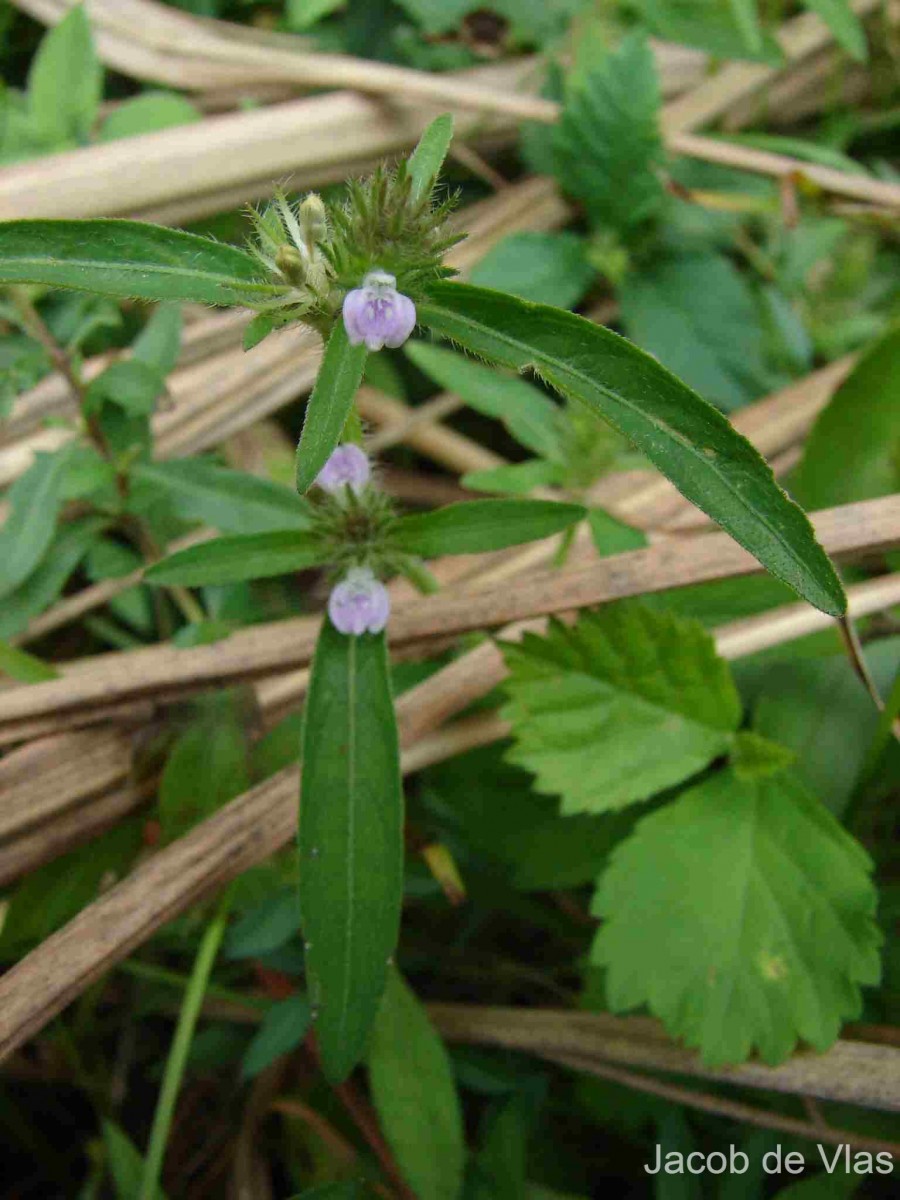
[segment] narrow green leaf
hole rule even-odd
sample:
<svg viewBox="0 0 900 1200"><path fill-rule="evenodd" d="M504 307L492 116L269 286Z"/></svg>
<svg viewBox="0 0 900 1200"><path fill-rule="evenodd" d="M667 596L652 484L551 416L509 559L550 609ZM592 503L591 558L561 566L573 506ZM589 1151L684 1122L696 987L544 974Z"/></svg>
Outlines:
<svg viewBox="0 0 900 1200"><path fill-rule="evenodd" d="M68 452L64 449L51 454L38 454L33 464L15 483L9 493L10 514L0 532L0 596L6 596L20 585L43 559L53 539L57 517L62 500L62 485L68 462Z"/></svg>
<svg viewBox="0 0 900 1200"><path fill-rule="evenodd" d="M0 222L0 283L30 283L87 291L101 295L157 301L179 300L226 306L242 304L280 292L278 287L260 280L260 265L246 252L199 236L155 225L125 220L103 219L99 220L29 220Z"/></svg>
<svg viewBox="0 0 900 1200"><path fill-rule="evenodd" d="M103 88L103 71L96 52L88 18L82 4L76 4L43 38L32 63L28 79L28 103L32 129L42 143L50 149L71 142L87 142L98 111Z"/></svg>
<svg viewBox="0 0 900 1200"><path fill-rule="evenodd" d="M874 919L877 897L870 878L871 862L863 849L789 771L745 780L726 768L639 822L634 833L613 852L611 864L600 880L592 911L604 921L594 945L593 962L608 968L607 997L614 1012L646 1004L674 1036L699 1049L708 1064L740 1063L756 1049L767 1064L785 1060L800 1039L821 1052L833 1043L845 1019L857 1017L861 1007L860 987L878 982L880 933Z"/></svg>
<svg viewBox="0 0 900 1200"><path fill-rule="evenodd" d="M102 1129L108 1168L119 1200L134 1200L139 1191L144 1167L143 1156L120 1127L109 1119L103 1119ZM161 1188L157 1187L155 1195L157 1200L165 1200L165 1195Z"/></svg>
<svg viewBox="0 0 900 1200"><path fill-rule="evenodd" d="M453 136L453 114L444 113L431 122L424 131L407 162L407 168L411 181L412 200L418 200L429 192L436 181Z"/></svg>
<svg viewBox="0 0 900 1200"><path fill-rule="evenodd" d="M133 343L132 348L133 358L153 368L165 377L176 367L181 347L183 321L181 307L175 304L166 304L157 308Z"/></svg>
<svg viewBox="0 0 900 1200"><path fill-rule="evenodd" d="M554 620L546 637L527 634L520 644L504 645L504 655L511 672L505 686L509 701L503 713L512 725L515 742L507 758L534 773L539 791L562 796L562 813L603 812L640 801L691 776L730 748L742 711L727 664L716 656L713 640L697 623L632 602L613 604L583 614L572 628Z"/></svg>
<svg viewBox="0 0 900 1200"><path fill-rule="evenodd" d="M516 463L506 464L499 467L466 473L460 480L461 485L469 490L521 496L527 495L535 489L561 483L563 471L561 465L545 459L535 458Z"/></svg>
<svg viewBox="0 0 900 1200"><path fill-rule="evenodd" d="M313 391L309 399L297 452L296 467L296 488L301 495L306 492L338 443L361 381L367 355L366 345L351 346L343 322L340 318L335 324L328 341Z"/></svg>
<svg viewBox="0 0 900 1200"><path fill-rule="evenodd" d="M13 646L9 642L0 640L0 676L4 675L23 683L33 683L58 678L59 674L57 669L39 658Z"/></svg>
<svg viewBox="0 0 900 1200"><path fill-rule="evenodd" d="M832 31L837 42L857 61L865 61L869 55L864 27L848 0L804 0L805 7L817 13Z"/></svg>
<svg viewBox="0 0 900 1200"><path fill-rule="evenodd" d="M424 557L485 552L549 537L569 527L584 518L588 512L583 506L552 501L523 499L490 499L455 503L430 512L401 517L393 528L392 536L397 546L406 552Z"/></svg>
<svg viewBox="0 0 900 1200"><path fill-rule="evenodd" d="M735 22L749 50L754 53L759 53L763 47L763 36L758 14L756 0L729 0Z"/></svg>
<svg viewBox="0 0 900 1200"><path fill-rule="evenodd" d="M318 565L328 559L319 537L304 531L285 530L220 538L179 551L148 568L145 574L146 582L160 586L182 586L191 587L232 583L287 574Z"/></svg>
<svg viewBox="0 0 900 1200"><path fill-rule="evenodd" d="M142 484L164 493L180 517L186 520L203 522L225 533L251 534L295 528L301 531L309 526L310 506L289 487L221 466L207 460L187 459L139 464L132 474Z"/></svg>
<svg viewBox="0 0 900 1200"><path fill-rule="evenodd" d="M782 491L762 457L717 411L647 355L608 330L575 315L459 283L438 282L430 286L430 299L418 305L422 322L476 354L519 370L531 367L562 393L583 403L629 438L688 498L724 528L765 566L812 604L833 616L846 610L846 597L833 567L814 535L806 515Z"/></svg>
<svg viewBox="0 0 900 1200"><path fill-rule="evenodd" d="M419 1200L457 1200L461 1189L466 1155L462 1113L449 1058L421 1003L396 970L391 971L372 1034L368 1058L370 1085L382 1128L403 1173Z"/></svg>
<svg viewBox="0 0 900 1200"><path fill-rule="evenodd" d="M165 391L165 379L159 370L136 358L114 362L90 382L86 394L86 407L88 411L97 411L105 400L116 404L128 413L137 416L147 416L153 412L156 401Z"/></svg>
<svg viewBox="0 0 900 1200"><path fill-rule="evenodd" d="M302 751L302 777L299 831L301 916L306 944L307 977L324 1072L331 1081L341 1081L364 1055L384 988L389 961L398 937L403 870L403 803L397 735L384 635L344 636L325 620L317 646L307 700Z"/></svg>
<svg viewBox="0 0 900 1200"><path fill-rule="evenodd" d="M253 1078L278 1058L299 1046L305 1037L310 1024L310 1010L307 996L297 993L272 1006L264 1016L260 1027L247 1048L242 1060L241 1071L244 1078Z"/></svg>
<svg viewBox="0 0 900 1200"><path fill-rule="evenodd" d="M813 507L828 507L889 494L900 489L900 326L896 326L867 351L818 417L805 443L803 456L792 481L792 488L803 502Z"/></svg>

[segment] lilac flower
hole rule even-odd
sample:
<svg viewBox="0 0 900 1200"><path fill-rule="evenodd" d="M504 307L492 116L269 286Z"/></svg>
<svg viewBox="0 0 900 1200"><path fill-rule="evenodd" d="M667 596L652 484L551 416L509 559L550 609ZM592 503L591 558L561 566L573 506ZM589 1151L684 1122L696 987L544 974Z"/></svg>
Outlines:
<svg viewBox="0 0 900 1200"><path fill-rule="evenodd" d="M340 494L345 487L349 487L354 494L358 495L369 481L371 471L369 461L365 453L359 446L352 443L348 443L337 446L316 478L317 485L325 491L333 495Z"/></svg>
<svg viewBox="0 0 900 1200"><path fill-rule="evenodd" d="M328 603L329 616L337 631L347 635L359 635L365 632L378 633L385 629L390 609L390 600L387 590L369 568L351 568L343 580L332 589Z"/></svg>
<svg viewBox="0 0 900 1200"><path fill-rule="evenodd" d="M395 348L403 344L411 334L416 322L415 306L409 298L397 292L395 276L376 270L367 274L361 288L348 291L343 304L343 320L351 345L358 345L364 342L369 351L378 351L384 346Z"/></svg>

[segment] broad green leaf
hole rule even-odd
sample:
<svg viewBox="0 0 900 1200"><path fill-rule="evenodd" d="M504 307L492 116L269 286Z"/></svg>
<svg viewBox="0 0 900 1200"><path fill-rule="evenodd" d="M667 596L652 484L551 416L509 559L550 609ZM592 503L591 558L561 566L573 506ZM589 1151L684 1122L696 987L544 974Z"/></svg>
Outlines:
<svg viewBox="0 0 900 1200"><path fill-rule="evenodd" d="M786 1059L800 1039L820 1052L832 1045L844 1020L859 1015L861 985L878 983L880 935L874 921L876 902L867 854L789 771L748 781L726 768L639 822L633 835L618 847L598 887L592 910L604 922L593 947L592 961L607 968L607 996L613 1012L646 1004L673 1035L698 1048L707 1064L740 1063L755 1050L771 1065Z"/></svg>
<svg viewBox="0 0 900 1200"><path fill-rule="evenodd" d="M44 35L31 67L28 79L28 101L31 126L40 141L49 148L55 148L61 144L87 141L96 117L102 95L103 71L96 54L89 22L83 4L76 4L58 24Z"/></svg>
<svg viewBox="0 0 900 1200"><path fill-rule="evenodd" d="M313 391L309 399L297 452L296 467L296 488L301 495L307 491L337 445L361 381L367 355L366 345L351 346L342 320L337 320L328 341Z"/></svg>
<svg viewBox="0 0 900 1200"><path fill-rule="evenodd" d="M133 1200L139 1193L144 1170L144 1157L121 1128L109 1119L103 1119L102 1124L103 1140L106 1152L106 1161L116 1192L118 1200ZM154 1194L154 1200L166 1200L165 1195L161 1188L157 1187Z"/></svg>
<svg viewBox="0 0 900 1200"><path fill-rule="evenodd" d="M837 42L857 61L865 61L869 55L864 27L848 0L804 0L805 7L816 13L828 26L834 35Z"/></svg>
<svg viewBox="0 0 900 1200"><path fill-rule="evenodd" d="M496 244L468 275L473 284L508 292L521 298L563 308L571 308L583 297L596 276L596 271L586 256L584 239L571 231L556 232L523 232L509 235Z"/></svg>
<svg viewBox="0 0 900 1200"><path fill-rule="evenodd" d="M197 122L202 120L202 113L186 99L174 93L159 91L147 91L122 103L106 117L99 132L99 141L106 142Z"/></svg>
<svg viewBox="0 0 900 1200"><path fill-rule="evenodd" d="M9 638L23 631L30 620L44 611L59 595L73 571L108 524L104 518L90 517L76 521L62 527L54 537L42 562L17 588L3 596L0 606L0 637Z"/></svg>
<svg viewBox="0 0 900 1200"><path fill-rule="evenodd" d="M136 479L165 493L178 515L186 520L203 522L225 533L251 534L292 529L303 530L309 526L310 506L288 487L221 466L207 460L190 459L141 464L133 471Z"/></svg>
<svg viewBox="0 0 900 1200"><path fill-rule="evenodd" d="M659 127L660 96L654 57L644 38L632 33L594 65L574 71L567 82L562 115L554 131L553 146L561 189L584 202L593 224L625 234L657 212L666 196L658 172L663 153Z"/></svg>
<svg viewBox="0 0 900 1200"><path fill-rule="evenodd" d="M144 576L148 583L164 586L180 585L190 587L232 583L287 574L318 565L327 560L328 552L317 535L301 530L284 530L220 538L181 550L148 568Z"/></svg>
<svg viewBox="0 0 900 1200"><path fill-rule="evenodd" d="M279 288L260 279L260 265L246 252L199 236L155 225L125 220L103 219L99 220L29 220L0 222L0 283L31 283L92 292L100 295L156 301L192 301L214 305L239 305L279 293Z"/></svg>
<svg viewBox="0 0 900 1200"><path fill-rule="evenodd" d="M769 391L783 381L769 364L762 313L744 277L724 254L709 252L658 256L645 269L630 273L618 291L623 323L627 335L707 399L728 412Z"/></svg>
<svg viewBox="0 0 900 1200"><path fill-rule="evenodd" d="M407 162L407 168L411 183L411 194L413 201L419 200L430 192L439 174L445 157L453 137L453 114L444 113L431 122L424 131Z"/></svg>
<svg viewBox="0 0 900 1200"><path fill-rule="evenodd" d="M0 596L7 596L23 583L45 556L54 536L57 516L61 505L64 476L69 461L66 448L51 454L38 454L30 468L14 483L9 493L10 513L0 531Z"/></svg>
<svg viewBox="0 0 900 1200"><path fill-rule="evenodd" d="M401 517L392 530L392 540L403 551L426 558L447 555L485 552L549 537L571 526L586 516L586 510L579 505L540 500L518 499L492 499L461 502L428 512Z"/></svg>
<svg viewBox="0 0 900 1200"><path fill-rule="evenodd" d="M538 388L522 379L509 376L457 353L421 342L409 342L406 347L406 352L411 361L444 388L484 415L501 420L511 435L525 447L543 458L562 461L564 454L561 438L562 415L558 405Z"/></svg>
<svg viewBox="0 0 900 1200"><path fill-rule="evenodd" d="M319 634L305 710L299 831L301 916L306 946L307 977L323 1069L330 1081L342 1080L363 1056L385 985L388 964L398 937L403 871L403 803L397 735L384 635L344 636L326 619Z"/></svg>
<svg viewBox="0 0 900 1200"><path fill-rule="evenodd" d="M422 1004L397 971L391 970L372 1033L367 1062L371 1091L382 1128L402 1172L419 1200L457 1200L462 1186L466 1150L461 1109L449 1057Z"/></svg>
<svg viewBox="0 0 900 1200"><path fill-rule="evenodd" d="M806 515L781 490L764 460L721 414L658 363L622 338L573 314L459 283L441 282L430 285L430 297L418 306L422 322L476 354L516 369L532 368L566 396L581 401L631 440L693 502L714 519L770 571L815 606L834 616L845 612L846 599L832 564L816 540Z"/></svg>
<svg viewBox="0 0 900 1200"><path fill-rule="evenodd" d="M297 993L275 1004L267 1011L257 1032L250 1043L242 1059L241 1071L243 1078L253 1078L278 1058L299 1046L305 1037L310 1024L310 1012L308 998L304 995Z"/></svg>
<svg viewBox="0 0 900 1200"><path fill-rule="evenodd" d="M508 701L503 714L511 722L515 743L507 758L534 773L539 791L561 795L563 814L607 811L640 801L691 776L731 748L741 709L727 664L717 658L711 637L696 623L634 603L616 603L582 615L573 627L553 620L546 638L528 633L520 644L505 644L502 650L511 674L505 685Z"/></svg>
<svg viewBox="0 0 900 1200"><path fill-rule="evenodd" d="M250 787L250 779L247 740L242 714L226 694L202 709L197 717L177 738L168 756L159 787L159 816L165 836L170 839L177 837Z"/></svg>
<svg viewBox="0 0 900 1200"><path fill-rule="evenodd" d="M59 678L59 671L50 664L35 656L13 646L9 642L0 640L0 676L6 676L22 683L34 683Z"/></svg>
<svg viewBox="0 0 900 1200"><path fill-rule="evenodd" d="M900 490L900 326L895 326L864 355L818 417L805 443L803 457L791 481L792 488L803 502L813 507L828 507L881 496Z"/></svg>
<svg viewBox="0 0 900 1200"><path fill-rule="evenodd" d="M85 400L87 411L97 411L105 400L115 404L130 414L145 417L153 412L156 401L165 391L165 379L159 370L136 358L114 362L90 382L87 389Z"/></svg>

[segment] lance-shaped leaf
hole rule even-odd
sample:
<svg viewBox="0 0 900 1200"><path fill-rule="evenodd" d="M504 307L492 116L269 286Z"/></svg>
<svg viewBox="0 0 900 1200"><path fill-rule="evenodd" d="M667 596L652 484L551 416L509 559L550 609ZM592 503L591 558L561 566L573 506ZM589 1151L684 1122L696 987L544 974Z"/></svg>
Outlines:
<svg viewBox="0 0 900 1200"><path fill-rule="evenodd" d="M874 918L877 897L870 878L871 863L865 851L790 771L750 777L727 768L640 821L634 833L619 846L600 882L592 911L605 920L594 945L593 960L606 968L609 1005L615 1012L646 1004L674 1036L699 1049L709 1065L744 1061L755 1048L768 1064L787 1058L799 1039L822 1052L836 1039L843 1020L859 1015L861 985L878 983L880 936Z"/></svg>
<svg viewBox="0 0 900 1200"><path fill-rule="evenodd" d="M9 493L10 513L0 531L0 596L5 596L19 586L42 560L54 536L57 515L62 502L62 484L71 457L65 448L52 454L39 454L32 465L14 484Z"/></svg>
<svg viewBox="0 0 900 1200"><path fill-rule="evenodd" d="M394 527L393 536L396 544L406 552L424 557L485 552L548 537L567 528L585 517L588 511L580 505L538 500L501 499L497 500L476 500L454 504L430 512L402 517Z"/></svg>
<svg viewBox="0 0 900 1200"><path fill-rule="evenodd" d="M156 301L190 301L224 306L239 305L277 295L282 289L261 279L261 266L245 251L201 237L151 224L104 218L100 220L25 220L0 223L0 283L32 283L93 292L100 295Z"/></svg>
<svg viewBox="0 0 900 1200"><path fill-rule="evenodd" d="M264 533L220 538L184 549L151 566L145 573L146 582L166 586L200 586L233 583L281 575L315 566L328 559L319 537L303 531L283 530Z"/></svg>
<svg viewBox="0 0 900 1200"><path fill-rule="evenodd" d="M815 606L834 616L844 613L847 601L831 562L816 540L806 514L784 494L764 460L721 414L658 363L619 336L572 313L516 299L509 295L452 282L430 284L429 298L417 305L421 322L474 353L492 361L522 370L531 368L564 395L579 400L629 438L691 501L715 520L768 569Z"/></svg>
<svg viewBox="0 0 900 1200"><path fill-rule="evenodd" d="M403 795L400 777L398 741L384 635L343 636L326 619L317 644L305 713L299 831L301 920L306 944L307 978L324 1073L331 1081L341 1081L364 1055L372 1023L376 1016L398 935L403 873Z"/></svg>
<svg viewBox="0 0 900 1200"><path fill-rule="evenodd" d="M403 1173L420 1200L457 1200L461 1191L466 1152L461 1109L449 1057L422 1004L397 971L391 971L374 1028L368 1059L369 1076L374 1102L387 1139Z"/></svg>
<svg viewBox="0 0 900 1200"><path fill-rule="evenodd" d="M453 136L453 114L446 113L437 117L425 130L407 162L407 168L411 182L412 200L417 200L430 191L439 173Z"/></svg>
<svg viewBox="0 0 900 1200"><path fill-rule="evenodd" d="M534 773L538 790L561 796L563 814L610 811L644 799L693 775L731 747L740 716L740 703L726 663L717 658L712 640L698 623L634 603L612 604L582 616L572 628L554 620L546 637L527 635L520 644L503 647L511 675L505 686L510 700L503 713L511 723L515 742L507 758Z"/></svg>
<svg viewBox="0 0 900 1200"><path fill-rule="evenodd" d="M309 399L297 452L296 465L296 488L301 495L307 491L337 445L361 381L367 355L365 344L351 346L343 322L339 318L331 332L313 391Z"/></svg>

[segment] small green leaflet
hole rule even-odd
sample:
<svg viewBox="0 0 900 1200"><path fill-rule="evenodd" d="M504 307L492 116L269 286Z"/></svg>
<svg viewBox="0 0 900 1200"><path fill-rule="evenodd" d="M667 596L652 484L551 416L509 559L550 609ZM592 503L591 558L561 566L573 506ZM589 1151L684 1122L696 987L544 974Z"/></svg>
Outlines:
<svg viewBox="0 0 900 1200"><path fill-rule="evenodd" d="M56 149L71 143L87 143L98 112L103 90L103 69L97 57L89 22L83 4L75 4L57 25L46 33L33 60L28 78L28 106L31 130L43 147Z"/></svg>
<svg viewBox="0 0 900 1200"><path fill-rule="evenodd" d="M466 1152L461 1108L447 1051L418 999L395 969L391 971L373 1030L368 1058L370 1086L381 1125L402 1171L419 1200L457 1200L462 1186Z"/></svg>
<svg viewBox="0 0 900 1200"><path fill-rule="evenodd" d="M339 318L332 329L313 391L309 399L297 452L296 465L296 489L302 496L313 483L339 441L362 379L367 353L365 345L351 346L343 322Z"/></svg>
<svg viewBox="0 0 900 1200"><path fill-rule="evenodd" d="M866 853L790 771L747 780L726 768L639 822L634 833L613 852L611 864L599 881L592 912L605 921L593 945L592 960L607 969L607 996L613 1012L646 1004L672 1035L699 1049L707 1065L743 1062L755 1049L770 1065L784 1061L800 1040L823 1052L837 1038L842 1022L860 1014L860 986L878 983L880 934L874 920L877 896L870 880L871 863Z"/></svg>
<svg viewBox="0 0 900 1200"><path fill-rule="evenodd" d="M475 500L454 504L429 512L399 518L392 532L393 542L405 552L425 557L486 552L552 536L586 517L586 509L579 505L540 500L518 499Z"/></svg>
<svg viewBox="0 0 900 1200"><path fill-rule="evenodd" d="M148 583L165 586L177 585L191 587L232 583L287 574L318 565L327 560L328 552L317 536L303 530L284 530L220 538L179 551L147 569L144 576Z"/></svg>
<svg viewBox="0 0 900 1200"><path fill-rule="evenodd" d="M94 292L99 295L155 301L181 300L217 305L239 305L279 294L281 288L260 280L260 267L254 258L240 249L188 233L134 221L103 219L99 220L29 220L0 222L0 283L29 283Z"/></svg>
<svg viewBox="0 0 900 1200"><path fill-rule="evenodd" d="M62 502L62 488L70 457L67 447L51 454L38 454L29 469L13 484L9 494L10 513L0 531L0 596L6 596L24 582L44 557L54 537L57 515Z"/></svg>
<svg viewBox="0 0 900 1200"><path fill-rule="evenodd" d="M846 610L846 597L831 562L817 542L805 513L784 494L763 459L721 414L668 371L624 339L576 315L460 283L438 281L429 287L429 298L418 305L419 319L438 333L489 360L522 370L530 367L564 395L580 401L620 431L666 475L685 496L715 520L768 569L816 607L834 616Z"/></svg>
<svg viewBox="0 0 900 1200"><path fill-rule="evenodd" d="M563 814L605 812L642 800L693 775L731 748L741 708L727 664L716 656L713 641L698 623L631 602L608 605L582 615L573 627L552 620L547 637L527 634L520 644L504 644L503 653L511 674L505 685L508 701L502 715L511 722L515 744L506 757L535 774L538 791L561 795Z"/></svg>
<svg viewBox="0 0 900 1200"><path fill-rule="evenodd" d="M445 113L436 118L424 131L407 162L406 166L411 182L412 200L418 200L429 194L436 180L453 137L453 114Z"/></svg>
<svg viewBox="0 0 900 1200"><path fill-rule="evenodd" d="M199 458L139 464L132 473L141 484L164 493L178 516L186 520L202 522L228 534L251 534L295 528L301 530L309 525L311 511L309 505L289 487Z"/></svg>
<svg viewBox="0 0 900 1200"><path fill-rule="evenodd" d="M260 1027L247 1048L242 1060L241 1073L244 1078L253 1078L278 1058L299 1046L305 1037L310 1024L309 1002L304 994L296 993L271 1007L264 1016Z"/></svg>
<svg viewBox="0 0 900 1200"><path fill-rule="evenodd" d="M552 144L557 176L564 191L583 201L594 225L625 234L656 213L666 197L657 171L663 156L659 125L660 94L653 54L643 37L632 33L596 64L574 70L567 81L562 116L554 131Z"/></svg>
<svg viewBox="0 0 900 1200"><path fill-rule="evenodd" d="M319 636L306 705L302 750L299 834L301 918L306 945L307 979L324 1074L332 1082L343 1080L365 1053L371 1027L377 1013L398 935L403 874L403 794L400 777L398 740L384 635L344 636L326 619Z"/></svg>

